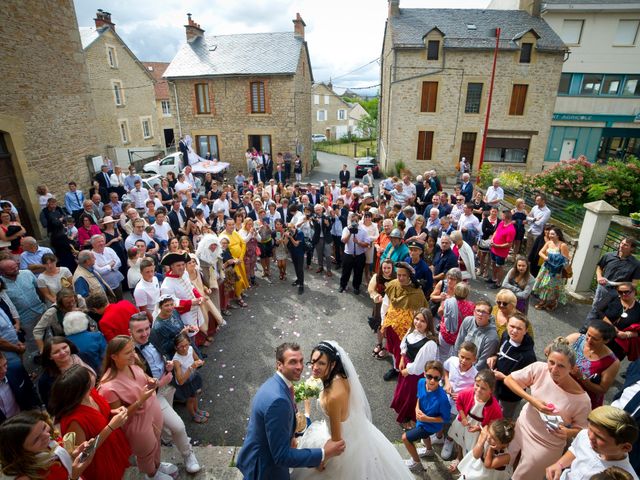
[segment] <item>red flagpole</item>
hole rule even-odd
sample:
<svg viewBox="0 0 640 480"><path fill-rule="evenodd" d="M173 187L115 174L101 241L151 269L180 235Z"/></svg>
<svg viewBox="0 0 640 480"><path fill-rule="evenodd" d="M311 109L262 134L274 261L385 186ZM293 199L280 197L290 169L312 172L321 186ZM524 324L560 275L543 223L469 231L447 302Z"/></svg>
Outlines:
<svg viewBox="0 0 640 480"><path fill-rule="evenodd" d="M476 183L479 183L480 171L483 165L484 159L486 142L488 130L491 109L492 97L493 92L497 58L499 47L499 43L501 32L501 28L496 28L496 43L494 53L493 62L490 85L484 128L482 138L482 143L478 168L478 175L476 179Z"/></svg>

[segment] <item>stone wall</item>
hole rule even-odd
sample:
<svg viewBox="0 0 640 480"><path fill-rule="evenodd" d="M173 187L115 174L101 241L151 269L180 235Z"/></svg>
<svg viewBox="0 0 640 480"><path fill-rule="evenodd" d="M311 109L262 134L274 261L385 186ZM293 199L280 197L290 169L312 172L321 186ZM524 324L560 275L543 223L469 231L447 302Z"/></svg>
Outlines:
<svg viewBox="0 0 640 480"><path fill-rule="evenodd" d="M109 29L90 45L85 51L93 100L97 118L97 133L101 153L107 154L109 147L124 147L128 148L157 146L163 146L163 136L159 124L153 82L143 67L114 34ZM121 81L124 103L120 106L116 105L113 86L113 81ZM152 130L150 138L144 138L141 118L150 118ZM127 144L122 141L119 123L122 119L127 121L129 136ZM107 54L108 45L116 50L117 68L110 66Z"/></svg>
<svg viewBox="0 0 640 480"><path fill-rule="evenodd" d="M403 161L409 170L416 174L435 168L441 176L455 175L455 165L459 158L463 131L477 134L472 166L475 170L478 166L488 97L493 51L446 50L442 68L428 66L426 59L426 49L408 49L391 51L387 35L383 52L382 85L381 90L382 98L380 124L381 159L384 166L390 167L398 161ZM526 165L514 163L488 163L498 169L514 168L536 173L542 170L545 151L563 59L562 53L535 52L531 64L519 64L519 51L499 51L489 127L489 137L514 138L531 138ZM437 104L435 113L420 113L422 81L438 82ZM528 89L523 116L508 115L513 84L528 84ZM479 114L465 114L467 86L470 82L483 84L482 98ZM434 131L432 160L417 160L418 131Z"/></svg>
<svg viewBox="0 0 640 480"><path fill-rule="evenodd" d="M306 58L306 52L302 50L296 75L247 76L235 77L209 78L205 80L175 80L178 98L177 107L175 100L173 86L170 81L170 90L172 97L172 105L179 109L180 122L183 135L191 135L195 144L197 135L217 135L220 160L231 164L231 172L241 169L246 170L245 152L248 147L248 135L270 135L273 156L279 152L290 152L295 155L297 144L302 146L301 157L304 163L310 165L311 153L311 76ZM265 85L265 113L255 114L251 113L250 83L255 81L262 81ZM211 107L211 114L198 114L196 110L195 84L208 82Z"/></svg>
<svg viewBox="0 0 640 480"><path fill-rule="evenodd" d="M2 94L0 98L0 132L5 134L22 201L32 225L37 229L39 209L35 187L43 182L55 196L61 199L67 190L66 183L73 178L84 189L90 184L86 156L99 154L95 134L95 112L91 101L88 77L80 40L73 2L69 0L59 0L44 2L37 0L4 0L0 12L0 70L2 74Z"/></svg>

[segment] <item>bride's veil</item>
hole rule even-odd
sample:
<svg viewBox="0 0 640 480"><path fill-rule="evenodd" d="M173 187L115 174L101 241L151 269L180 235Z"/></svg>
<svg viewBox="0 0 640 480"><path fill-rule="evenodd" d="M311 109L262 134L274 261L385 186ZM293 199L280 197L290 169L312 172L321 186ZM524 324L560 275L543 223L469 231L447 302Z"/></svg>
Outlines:
<svg viewBox="0 0 640 480"><path fill-rule="evenodd" d="M349 410L349 418L372 420L371 410L365 393L353 364L345 350L335 341L328 341L339 353L342 364L347 375L350 387Z"/></svg>

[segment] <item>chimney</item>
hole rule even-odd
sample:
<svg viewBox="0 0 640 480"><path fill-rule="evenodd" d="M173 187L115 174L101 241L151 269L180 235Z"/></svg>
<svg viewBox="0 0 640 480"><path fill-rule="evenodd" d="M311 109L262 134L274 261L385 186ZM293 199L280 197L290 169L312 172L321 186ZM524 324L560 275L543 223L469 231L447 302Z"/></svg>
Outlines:
<svg viewBox="0 0 640 480"><path fill-rule="evenodd" d="M540 18L541 14L541 6L542 0L520 0L519 5L519 9L525 11L534 17Z"/></svg>
<svg viewBox="0 0 640 480"><path fill-rule="evenodd" d="M115 31L115 24L111 20L111 13L101 10L103 9L98 9L96 14L96 18L94 20L96 29L100 29L104 27L108 27Z"/></svg>
<svg viewBox="0 0 640 480"><path fill-rule="evenodd" d="M188 22L186 26L185 24L187 42L190 43L194 42L198 38L204 38L204 31L201 26L192 20L192 14L188 12Z"/></svg>
<svg viewBox="0 0 640 480"><path fill-rule="evenodd" d="M305 27L306 25L299 13L296 13L296 18L292 21L294 24L294 36L300 38L304 40L305 36Z"/></svg>
<svg viewBox="0 0 640 480"><path fill-rule="evenodd" d="M388 18L394 17L399 15L399 8L400 0L389 0L388 3Z"/></svg>

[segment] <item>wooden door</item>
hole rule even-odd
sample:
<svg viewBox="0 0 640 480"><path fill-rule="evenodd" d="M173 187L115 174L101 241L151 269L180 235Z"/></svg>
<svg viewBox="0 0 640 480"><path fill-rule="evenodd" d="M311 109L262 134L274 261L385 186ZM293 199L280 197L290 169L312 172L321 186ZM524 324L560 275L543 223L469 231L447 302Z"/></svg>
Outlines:
<svg viewBox="0 0 640 480"><path fill-rule="evenodd" d="M12 202L18 210L21 222L27 231L29 235L35 235L38 233L33 230L29 216L26 208L26 204L21 195L11 156L8 150L4 132L0 132L0 173L0 192L2 198Z"/></svg>
<svg viewBox="0 0 640 480"><path fill-rule="evenodd" d="M476 132L463 132L462 137L459 160L464 156L468 162L470 166L470 171L473 164L474 155L477 136Z"/></svg>

